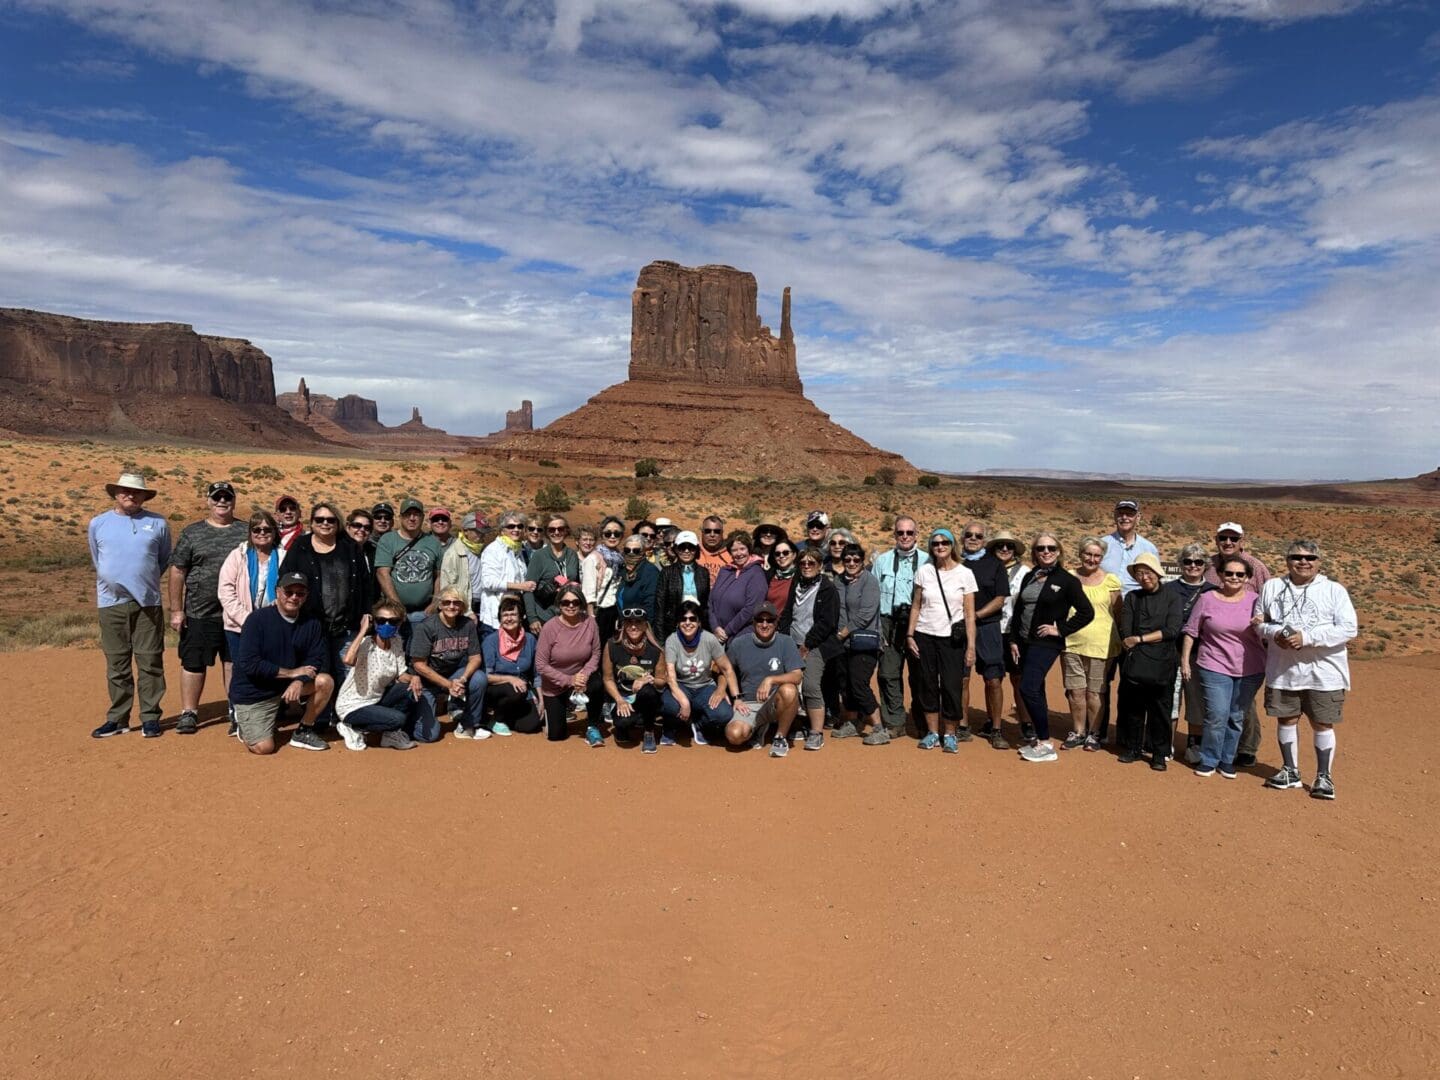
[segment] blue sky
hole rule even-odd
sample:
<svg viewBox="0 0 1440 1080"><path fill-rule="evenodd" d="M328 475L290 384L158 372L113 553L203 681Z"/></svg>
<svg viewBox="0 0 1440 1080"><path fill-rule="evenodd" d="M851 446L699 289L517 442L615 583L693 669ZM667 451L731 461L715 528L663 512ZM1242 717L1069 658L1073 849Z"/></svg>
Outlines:
<svg viewBox="0 0 1440 1080"><path fill-rule="evenodd" d="M1435 467L1440 344L1440 17L1431 3L1351 0L909 0L496 0L323 0L0 0L0 303L118 319L190 321L202 332L250 337L274 358L278 390L304 376L315 391L377 397L392 424L418 403L428 421L464 434L490 431L526 396L543 424L624 375L629 348L629 293L640 266L656 258L737 265L758 276L762 319L776 327L782 287L793 286L800 370L810 396L840 423L928 468L1064 469L1245 478L1405 476Z"/></svg>

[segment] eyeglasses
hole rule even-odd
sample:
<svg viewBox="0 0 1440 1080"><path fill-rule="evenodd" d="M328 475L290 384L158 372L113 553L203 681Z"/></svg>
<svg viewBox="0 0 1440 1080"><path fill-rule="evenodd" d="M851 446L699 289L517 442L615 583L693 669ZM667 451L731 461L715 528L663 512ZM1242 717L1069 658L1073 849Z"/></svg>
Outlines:
<svg viewBox="0 0 1440 1080"><path fill-rule="evenodd" d="M381 617L376 619L376 625L399 626L406 620L401 617Z"/></svg>
<svg viewBox="0 0 1440 1080"><path fill-rule="evenodd" d="M1312 554L1291 554L1286 556L1288 561L1301 562L1311 562L1318 561L1319 556Z"/></svg>
<svg viewBox="0 0 1440 1080"><path fill-rule="evenodd" d="M644 608L634 607L628 607L621 610L621 618L625 620L648 620L648 614Z"/></svg>
<svg viewBox="0 0 1440 1080"><path fill-rule="evenodd" d="M963 539L984 540L984 532L967 532L963 534Z"/></svg>
<svg viewBox="0 0 1440 1080"><path fill-rule="evenodd" d="M235 501L235 496L227 494L218 494L210 497L210 502L220 504L233 504Z"/></svg>
<svg viewBox="0 0 1440 1080"><path fill-rule="evenodd" d="M693 614L683 614L678 620L679 623L699 623L699 617Z"/></svg>
<svg viewBox="0 0 1440 1080"><path fill-rule="evenodd" d="M773 555L777 558L787 558L792 557L796 554L793 550L776 548L773 552Z"/></svg>
<svg viewBox="0 0 1440 1080"><path fill-rule="evenodd" d="M350 523L349 528L359 531L368 532L372 530L372 526L370 523L357 521Z"/></svg>
<svg viewBox="0 0 1440 1080"><path fill-rule="evenodd" d="M393 515L387 514L379 514L374 516L374 522L393 522Z"/></svg>
<svg viewBox="0 0 1440 1080"><path fill-rule="evenodd" d="M563 535L569 532L568 528L562 526L560 527L547 527L546 532L553 535Z"/></svg>
<svg viewBox="0 0 1440 1080"><path fill-rule="evenodd" d="M256 526L249 530L252 535L258 535L273 534L274 530L267 526Z"/></svg>
<svg viewBox="0 0 1440 1080"><path fill-rule="evenodd" d="M338 518L326 516L328 517L312 517L311 521L312 525L334 525L338 524Z"/></svg>
<svg viewBox="0 0 1440 1080"><path fill-rule="evenodd" d="M421 510L417 508L412 508L401 512L401 517L404 518L414 517L418 518L423 516Z"/></svg>
<svg viewBox="0 0 1440 1080"><path fill-rule="evenodd" d="M281 589L281 594L290 597L298 597L303 598L308 595L308 587L301 585L293 585Z"/></svg>
<svg viewBox="0 0 1440 1080"><path fill-rule="evenodd" d="M820 565L819 561L812 558L802 558L798 564L801 569L809 568L818 569Z"/></svg>
<svg viewBox="0 0 1440 1080"><path fill-rule="evenodd" d="M1057 553L1059 549L1057 545L1035 545L1033 550L1038 553Z"/></svg>
<svg viewBox="0 0 1440 1080"><path fill-rule="evenodd" d="M930 547L948 547L952 546L952 542L949 540L941 538L942 539L935 539L930 541Z"/></svg>
<svg viewBox="0 0 1440 1080"><path fill-rule="evenodd" d="M762 615L754 618L753 621L755 625L768 625L776 623L777 620L773 617L768 615Z"/></svg>
<svg viewBox="0 0 1440 1080"><path fill-rule="evenodd" d="M698 552L698 548L694 545L686 543L688 544L677 545L675 549L677 553L690 552L694 553Z"/></svg>
<svg viewBox="0 0 1440 1080"><path fill-rule="evenodd" d="M521 611L519 608L511 606L501 611L499 616L502 620L508 616L512 616L518 619L521 615Z"/></svg>
<svg viewBox="0 0 1440 1080"><path fill-rule="evenodd" d="M1206 560L1202 559L1182 559L1182 565L1187 566L1197 567L1206 565Z"/></svg>
<svg viewBox="0 0 1440 1080"><path fill-rule="evenodd" d="M833 548L835 547L839 547L843 548L846 542L844 539L837 539L829 541L829 546Z"/></svg>
<svg viewBox="0 0 1440 1080"><path fill-rule="evenodd" d="M448 517L439 516L441 517L432 517L430 521L432 525L441 524L450 525L452 520Z"/></svg>
<svg viewBox="0 0 1440 1080"><path fill-rule="evenodd" d="M1138 514L1132 510L1115 510L1114 515L1115 519L1125 518L1135 518Z"/></svg>
<svg viewBox="0 0 1440 1080"><path fill-rule="evenodd" d="M536 525L531 525L526 527L526 531L529 533L539 534L542 530L540 526Z"/></svg>
<svg viewBox="0 0 1440 1080"><path fill-rule="evenodd" d="M1234 571L1226 570L1220 572L1220 577L1225 578L1244 579L1249 577L1248 571Z"/></svg>
<svg viewBox="0 0 1440 1080"><path fill-rule="evenodd" d="M642 531L636 534L645 540L653 540L656 536L655 532Z"/></svg>

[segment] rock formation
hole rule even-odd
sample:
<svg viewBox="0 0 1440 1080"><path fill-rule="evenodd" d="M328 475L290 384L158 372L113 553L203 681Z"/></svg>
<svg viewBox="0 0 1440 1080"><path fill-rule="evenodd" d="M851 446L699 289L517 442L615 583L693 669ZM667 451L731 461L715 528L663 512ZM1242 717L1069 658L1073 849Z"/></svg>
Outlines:
<svg viewBox="0 0 1440 1080"><path fill-rule="evenodd" d="M522 401L520 409L507 411L504 431L533 431L533 403L528 399Z"/></svg>
<svg viewBox="0 0 1440 1080"><path fill-rule="evenodd" d="M39 434L157 432L217 442L288 444L314 444L317 436L276 407L271 359L247 340L196 334L189 324L96 321L23 309L0 309L0 404L15 429Z"/></svg>
<svg viewBox="0 0 1440 1080"><path fill-rule="evenodd" d="M296 391L277 395L277 403L294 417L328 440L345 445L385 450L436 453L462 452L479 441L470 437L449 435L445 430L425 425L418 407L412 407L412 417L404 423L391 427L379 422L377 402L351 393L338 398L312 392L302 377Z"/></svg>
<svg viewBox="0 0 1440 1080"><path fill-rule="evenodd" d="M790 290L785 289L779 339L758 321L754 275L723 266L688 268L662 260L642 269L632 299L632 334L629 379L592 397L586 404L540 430L495 433L478 452L517 461L567 460L584 465L627 470L640 458L654 458L670 475L858 478L883 466L911 476L915 471L901 456L877 449L834 422L803 395L790 320Z"/></svg>

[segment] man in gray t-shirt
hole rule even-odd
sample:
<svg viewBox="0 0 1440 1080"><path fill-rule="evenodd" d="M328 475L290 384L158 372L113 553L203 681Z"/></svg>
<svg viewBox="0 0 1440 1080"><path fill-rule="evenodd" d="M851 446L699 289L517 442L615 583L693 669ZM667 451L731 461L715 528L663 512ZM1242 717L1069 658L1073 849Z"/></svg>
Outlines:
<svg viewBox="0 0 1440 1080"><path fill-rule="evenodd" d="M789 731L799 708L799 687L803 678L803 663L793 639L777 633L778 615L775 606L767 601L759 606L753 618L751 633L738 635L727 645L727 653L740 685L740 697L734 704L734 717L726 728L726 739L732 745L740 746L762 737L770 724L777 725L770 756L783 757L788 751Z"/></svg>

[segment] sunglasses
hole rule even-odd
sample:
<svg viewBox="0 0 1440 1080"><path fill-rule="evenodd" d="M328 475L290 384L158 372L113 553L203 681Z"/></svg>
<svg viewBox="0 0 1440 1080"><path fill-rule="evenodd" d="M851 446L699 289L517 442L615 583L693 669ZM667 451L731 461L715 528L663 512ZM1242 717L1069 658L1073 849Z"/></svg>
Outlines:
<svg viewBox="0 0 1440 1080"><path fill-rule="evenodd" d="M553 535L564 535L569 531L567 527L547 527L546 532Z"/></svg>
<svg viewBox="0 0 1440 1080"><path fill-rule="evenodd" d="M379 522L393 522L393 515L387 514L374 515L374 521Z"/></svg>
<svg viewBox="0 0 1440 1080"><path fill-rule="evenodd" d="M357 522L359 521L350 523L349 528L359 531L368 532L372 530L372 525L367 522Z"/></svg>
<svg viewBox="0 0 1440 1080"><path fill-rule="evenodd" d="M896 529L894 533L895 536L900 537L912 537L917 535L917 530L900 530Z"/></svg>
<svg viewBox="0 0 1440 1080"><path fill-rule="evenodd" d="M952 546L952 542L950 540L942 539L937 539L930 541L930 547L948 547Z"/></svg>
<svg viewBox="0 0 1440 1080"><path fill-rule="evenodd" d="M506 531L520 531L523 527L517 523L510 523L502 526L502 529Z"/></svg>
<svg viewBox="0 0 1440 1080"><path fill-rule="evenodd" d="M1008 541L1003 541L994 545L997 550L1015 550L1016 545Z"/></svg>
<svg viewBox="0 0 1440 1080"><path fill-rule="evenodd" d="M685 614L680 617L678 621L680 623L699 623L699 617L693 614Z"/></svg>
<svg viewBox="0 0 1440 1080"><path fill-rule="evenodd" d="M984 533L971 532L967 532L963 534L963 539L984 540Z"/></svg>
<svg viewBox="0 0 1440 1080"><path fill-rule="evenodd" d="M831 548L838 547L843 548L846 542L842 538L837 540L833 540L828 543Z"/></svg>
<svg viewBox="0 0 1440 1080"><path fill-rule="evenodd" d="M1206 565L1206 560L1202 559L1186 559L1181 561L1183 566L1202 566Z"/></svg>
<svg viewBox="0 0 1440 1080"><path fill-rule="evenodd" d="M793 550L776 548L773 553L776 558L783 558L792 557L796 554Z"/></svg>
<svg viewBox="0 0 1440 1080"><path fill-rule="evenodd" d="M721 535L723 531L722 529L713 529L708 528L702 529L702 533L706 535Z"/></svg>
<svg viewBox="0 0 1440 1080"><path fill-rule="evenodd" d="M863 558L861 556L853 555L846 555L842 561L846 563L859 563L863 562Z"/></svg>
<svg viewBox="0 0 1440 1080"><path fill-rule="evenodd" d="M406 620L400 617L381 617L376 620L376 625L399 626Z"/></svg>
<svg viewBox="0 0 1440 1080"><path fill-rule="evenodd" d="M542 530L540 526L536 525L527 526L525 531L530 533L539 534Z"/></svg>
<svg viewBox="0 0 1440 1080"><path fill-rule="evenodd" d="M628 607L621 610L621 616L623 620L644 620L648 621L648 615L645 609L636 607Z"/></svg>
<svg viewBox="0 0 1440 1080"><path fill-rule="evenodd" d="M621 537L624 534L618 530L607 530L602 533L603 537L612 539Z"/></svg>
<svg viewBox="0 0 1440 1080"><path fill-rule="evenodd" d="M303 598L308 596L308 587L300 585L292 585L284 588L280 590L282 594L288 597L298 597Z"/></svg>
<svg viewBox="0 0 1440 1080"><path fill-rule="evenodd" d="M1217 541L1234 543L1240 541L1242 537L1232 534L1217 534Z"/></svg>
<svg viewBox="0 0 1440 1080"><path fill-rule="evenodd" d="M643 531L635 535L641 536L640 537L645 540L652 540L656 538L656 533Z"/></svg>
<svg viewBox="0 0 1440 1080"><path fill-rule="evenodd" d="M688 543L675 546L677 553L689 551L693 553L698 551L698 548L694 545Z"/></svg>
<svg viewBox="0 0 1440 1080"><path fill-rule="evenodd" d="M1311 554L1292 554L1287 556L1287 560L1297 562L1311 562L1318 561L1319 556Z"/></svg>
<svg viewBox="0 0 1440 1080"><path fill-rule="evenodd" d="M577 608L583 605L580 600L572 598L563 600L558 603L559 608Z"/></svg>
<svg viewBox="0 0 1440 1080"><path fill-rule="evenodd" d="M250 533L253 535L258 535L273 534L274 530L267 526L258 526L250 528Z"/></svg>
<svg viewBox="0 0 1440 1080"><path fill-rule="evenodd" d="M644 554L644 549L640 547L627 547L623 549L623 555L628 556L634 555L637 556Z"/></svg>
<svg viewBox="0 0 1440 1080"><path fill-rule="evenodd" d="M1244 579L1249 577L1248 572L1244 571L1221 571L1219 577L1226 578Z"/></svg>
<svg viewBox="0 0 1440 1080"><path fill-rule="evenodd" d="M755 625L769 625L774 624L778 621L774 617L766 615L756 617L753 621Z"/></svg>
<svg viewBox="0 0 1440 1080"><path fill-rule="evenodd" d="M465 607L463 601L455 600L441 600L439 606L443 608L452 607Z"/></svg>
<svg viewBox="0 0 1440 1080"><path fill-rule="evenodd" d="M227 494L220 494L209 497L211 502L219 504L228 503L233 504L235 501L235 496Z"/></svg>
<svg viewBox="0 0 1440 1080"><path fill-rule="evenodd" d="M1057 545L1035 545L1033 549L1035 552L1042 553L1057 553L1059 549Z"/></svg>
<svg viewBox="0 0 1440 1080"><path fill-rule="evenodd" d="M430 521L432 525L439 524L443 524L450 525L452 520L448 517L432 517Z"/></svg>
<svg viewBox="0 0 1440 1080"><path fill-rule="evenodd" d="M328 517L312 517L311 521L312 525L334 525L338 524L338 518L326 516Z"/></svg>

